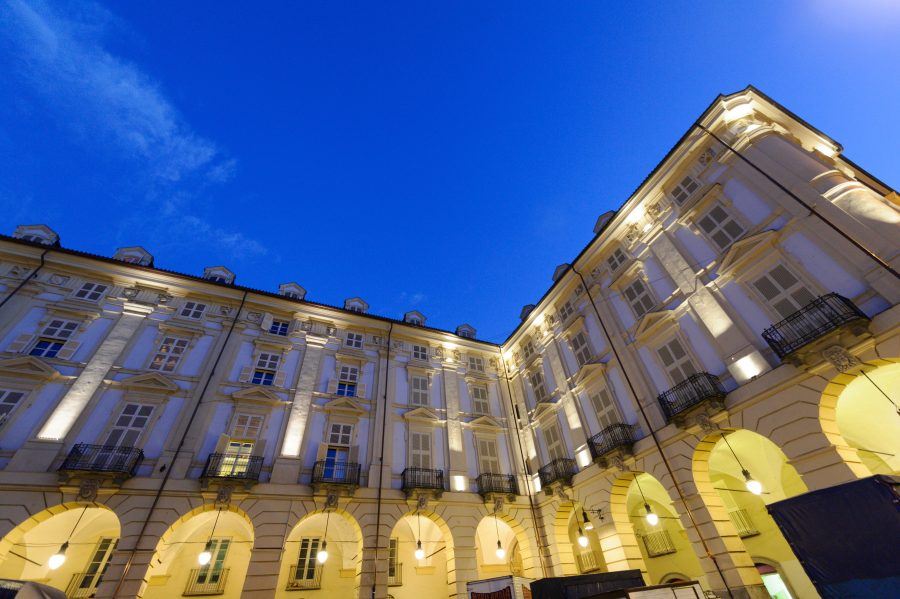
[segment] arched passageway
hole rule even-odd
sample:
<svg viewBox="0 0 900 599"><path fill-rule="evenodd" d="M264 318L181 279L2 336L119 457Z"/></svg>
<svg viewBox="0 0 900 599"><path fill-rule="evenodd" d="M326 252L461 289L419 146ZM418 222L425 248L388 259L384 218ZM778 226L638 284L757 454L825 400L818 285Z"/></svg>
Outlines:
<svg viewBox="0 0 900 599"><path fill-rule="evenodd" d="M233 506L218 508L211 504L205 504L187 514L174 523L160 539L148 570L147 581L142 595L143 599L167 599L184 595L214 594L230 599L236 599L240 597L250 559L254 538L253 526L249 518L244 512Z"/></svg>
<svg viewBox="0 0 900 599"><path fill-rule="evenodd" d="M569 519L567 530L568 541L572 547L573 554L578 573L607 572L608 568L603 555L599 536L594 524L587 515L586 511L579 507L574 510Z"/></svg>
<svg viewBox="0 0 900 599"><path fill-rule="evenodd" d="M478 578L483 579L501 576L515 575L520 576L524 575L523 552L517 534L510 525L502 517L491 514L483 518L476 527L475 538L475 543Z"/></svg>
<svg viewBox="0 0 900 599"><path fill-rule="evenodd" d="M448 576L449 561L453 559L453 540L446 523L433 513L407 513L397 521L392 530L389 542L388 593L395 599L422 599L426 597L444 597L455 592L452 582Z"/></svg>
<svg viewBox="0 0 900 599"><path fill-rule="evenodd" d="M66 503L40 512L14 528L0 542L0 578L37 581L65 591L69 597L89 597L93 595L102 578L120 536L120 525L117 516L109 509L99 504Z"/></svg>

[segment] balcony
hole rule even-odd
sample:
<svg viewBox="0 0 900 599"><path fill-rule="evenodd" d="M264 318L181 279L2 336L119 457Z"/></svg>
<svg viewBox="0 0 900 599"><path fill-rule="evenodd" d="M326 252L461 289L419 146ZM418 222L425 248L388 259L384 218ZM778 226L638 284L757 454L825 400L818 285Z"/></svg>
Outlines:
<svg viewBox="0 0 900 599"><path fill-rule="evenodd" d="M444 489L444 478L442 470L419 468L406 468L402 473L402 490L409 495L411 491L422 490L433 490L440 494Z"/></svg>
<svg viewBox="0 0 900 599"><path fill-rule="evenodd" d="M739 508L729 512L729 517L736 529L740 538L746 538L758 535L761 533L756 529L748 512L744 509Z"/></svg>
<svg viewBox="0 0 900 599"><path fill-rule="evenodd" d="M313 486L347 486L353 488L358 487L360 479L361 467L358 463L336 461L327 459L315 462L311 481Z"/></svg>
<svg viewBox="0 0 900 599"><path fill-rule="evenodd" d="M657 397L667 421L671 421L676 417L705 402L714 402L718 408L723 408L722 402L727 394L717 376L704 372L692 375L674 387L664 392Z"/></svg>
<svg viewBox="0 0 900 599"><path fill-rule="evenodd" d="M263 457L243 454L229 453L214 453L209 455L201 477L205 482L238 481L250 485L258 481L263 463Z"/></svg>
<svg viewBox="0 0 900 599"><path fill-rule="evenodd" d="M793 355L805 348L814 351L822 347L810 348L806 347L818 341L831 341L834 336L840 337L841 332L850 332L853 338L860 336L865 332L869 318L850 300L836 293L829 293L814 300L801 309L763 331L762 337L782 360L801 357ZM817 346L826 344L820 342Z"/></svg>
<svg viewBox="0 0 900 599"><path fill-rule="evenodd" d="M594 460L604 462L604 467L606 462L605 458L614 452L618 451L624 455L631 454L631 449L635 442L634 430L634 426L628 424L616 423L605 428L589 439L589 447Z"/></svg>
<svg viewBox="0 0 900 599"><path fill-rule="evenodd" d="M510 475L487 473L482 473L476 479L479 494L486 496L490 494L498 494L514 496L518 494L517 482L514 475Z"/></svg>
<svg viewBox="0 0 900 599"><path fill-rule="evenodd" d="M397 563L393 564L389 564L388 573L388 586L402 586L402 563Z"/></svg>
<svg viewBox="0 0 900 599"><path fill-rule="evenodd" d="M79 443L73 446L60 468L59 472L67 474L82 473L96 473L110 476L117 479L126 479L134 475L144 456L142 450L134 447L124 447L108 445L96 445Z"/></svg>
<svg viewBox="0 0 900 599"><path fill-rule="evenodd" d="M555 482L561 482L566 485L571 485L572 479L577 472L577 467L574 459L567 458L558 458L543 466L538 471L539 477L542 488L547 488Z"/></svg>
<svg viewBox="0 0 900 599"><path fill-rule="evenodd" d="M191 569L183 596L219 595L224 594L225 587L229 571L229 568L223 568L219 570L214 570L209 567Z"/></svg>
<svg viewBox="0 0 900 599"><path fill-rule="evenodd" d="M322 566L317 564L311 564L306 566L292 565L290 569L286 590L290 591L295 590L313 590L321 588Z"/></svg>
<svg viewBox="0 0 900 599"><path fill-rule="evenodd" d="M659 530L642 535L641 539L646 551L648 557L657 557L669 554L675 553L676 549L669 533L667 530Z"/></svg>
<svg viewBox="0 0 900 599"><path fill-rule="evenodd" d="M603 562L598 556L596 551L587 551L580 553L576 553L576 559L579 570L582 573L587 573L601 569Z"/></svg>

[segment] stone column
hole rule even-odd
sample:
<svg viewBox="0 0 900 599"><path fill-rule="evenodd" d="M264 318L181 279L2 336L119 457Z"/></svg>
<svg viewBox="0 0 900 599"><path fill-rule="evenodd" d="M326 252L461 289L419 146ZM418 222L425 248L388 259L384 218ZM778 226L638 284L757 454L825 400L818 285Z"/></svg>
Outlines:
<svg viewBox="0 0 900 599"><path fill-rule="evenodd" d="M554 339L546 347L545 354L547 358L556 383L557 389L561 396L560 401L566 418L567 426L570 437L576 457L579 451L587 451L587 440L588 436L569 386L567 373L558 347ZM578 465L583 467L583 463Z"/></svg>
<svg viewBox="0 0 900 599"><path fill-rule="evenodd" d="M466 457L463 450L462 429L459 419L460 405L458 372L454 363L444 363L442 367L442 376L444 383L445 399L447 415L447 430L449 453L448 457L449 471L449 476L451 483L451 490L453 490L452 482L455 476L462 476L468 479Z"/></svg>
<svg viewBox="0 0 900 599"><path fill-rule="evenodd" d="M290 507L290 502L279 502L269 501L256 503L252 515L254 530L254 543L241 595L242 598L265 599L274 599L278 592L279 575L284 555L284 543L289 533L287 518Z"/></svg>
<svg viewBox="0 0 900 599"><path fill-rule="evenodd" d="M391 358L386 367L383 352L379 352L379 365L378 388L374 392L373 400L375 407L375 416L372 420L373 428L371 435L373 441L368 480L368 487L377 487L378 481L382 480L382 487L390 489L392 477L392 463L394 436L393 428L394 420L394 411L392 406L396 397L396 380L399 375L397 361ZM381 443L383 443L384 463L379 465ZM385 376L387 378L386 400L382 392ZM380 439L384 429L384 440Z"/></svg>

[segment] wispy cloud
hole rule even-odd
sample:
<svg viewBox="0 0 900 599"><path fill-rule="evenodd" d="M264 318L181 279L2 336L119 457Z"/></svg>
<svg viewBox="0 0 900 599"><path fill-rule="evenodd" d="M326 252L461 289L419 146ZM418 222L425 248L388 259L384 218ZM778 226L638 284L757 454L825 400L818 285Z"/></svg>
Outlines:
<svg viewBox="0 0 900 599"><path fill-rule="evenodd" d="M403 291L400 295L400 302L406 305L411 306L415 306L419 305L427 299L426 294L419 292L409 292Z"/></svg>
<svg viewBox="0 0 900 599"><path fill-rule="evenodd" d="M213 243L237 258L264 255L268 250L258 242L215 225L201 214L185 214L186 208L204 205L202 198L210 186L226 184L235 174L237 162L213 142L196 133L169 100L156 82L138 67L106 50L104 38L120 25L108 11L94 4L81 4L75 7L17 0L7 0L0 10L0 33L9 47L13 74L42 105L43 109L95 152L105 150L117 160L127 161L137 175L134 183L140 197L128 199L132 209L151 209L169 224L194 235L193 240Z"/></svg>

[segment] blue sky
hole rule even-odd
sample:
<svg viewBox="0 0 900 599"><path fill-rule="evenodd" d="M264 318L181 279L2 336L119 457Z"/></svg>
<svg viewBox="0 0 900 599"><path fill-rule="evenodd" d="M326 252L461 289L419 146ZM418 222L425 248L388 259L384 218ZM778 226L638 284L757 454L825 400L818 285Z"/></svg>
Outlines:
<svg viewBox="0 0 900 599"><path fill-rule="evenodd" d="M394 317L416 308L442 329L470 321L486 339L501 340L514 328L520 307L541 297L555 266L572 258L588 242L597 215L619 206L714 97L752 83L842 143L847 155L893 186L900 184L900 76L900 5L889 0L768 2L601 3L365 2L236 3L202 2L39 3L0 0L0 206L4 233L19 223L46 222L59 231L65 246L108 255L121 245L144 245L155 255L157 265L194 274L219 263L231 267L241 284L271 290L292 279L307 287L309 299L340 305L346 297L363 296L377 313Z"/></svg>

